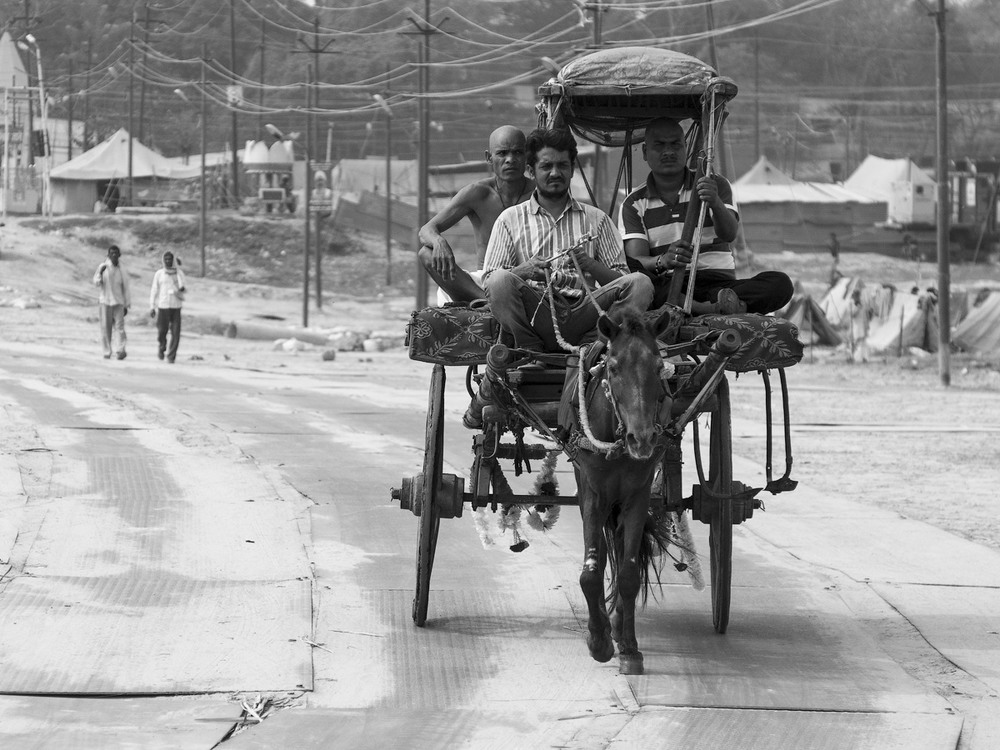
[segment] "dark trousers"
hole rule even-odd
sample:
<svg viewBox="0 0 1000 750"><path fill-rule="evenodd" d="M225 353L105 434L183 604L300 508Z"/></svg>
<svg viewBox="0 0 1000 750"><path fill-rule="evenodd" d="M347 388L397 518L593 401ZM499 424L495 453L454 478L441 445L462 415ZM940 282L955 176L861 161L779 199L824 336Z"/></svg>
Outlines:
<svg viewBox="0 0 1000 750"><path fill-rule="evenodd" d="M181 308L158 308L156 320L158 347L158 354L161 359L165 353L169 362L173 362L176 356L181 330ZM167 343L167 336L169 330L170 336L169 349Z"/></svg>
<svg viewBox="0 0 1000 750"><path fill-rule="evenodd" d="M737 279L733 271L699 270L696 275L692 300L699 302L715 302L719 291L724 288L733 289L741 301L747 304L747 312L764 314L781 309L790 301L794 291L793 283L787 274L777 271L763 271L750 278ZM654 297L650 309L656 309L666 303L671 279L670 274L652 275L642 271L650 276L654 284ZM636 260L628 258L630 270L637 270L641 268ZM687 287L687 273L685 279L683 289Z"/></svg>

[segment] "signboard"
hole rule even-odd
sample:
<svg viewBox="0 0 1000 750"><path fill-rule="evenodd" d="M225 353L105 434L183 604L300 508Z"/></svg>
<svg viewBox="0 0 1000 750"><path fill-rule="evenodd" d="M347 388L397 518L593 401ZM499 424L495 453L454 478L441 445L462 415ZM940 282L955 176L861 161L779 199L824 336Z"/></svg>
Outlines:
<svg viewBox="0 0 1000 750"><path fill-rule="evenodd" d="M243 103L243 87L236 85L226 85L226 98L228 104L234 104L238 105Z"/></svg>

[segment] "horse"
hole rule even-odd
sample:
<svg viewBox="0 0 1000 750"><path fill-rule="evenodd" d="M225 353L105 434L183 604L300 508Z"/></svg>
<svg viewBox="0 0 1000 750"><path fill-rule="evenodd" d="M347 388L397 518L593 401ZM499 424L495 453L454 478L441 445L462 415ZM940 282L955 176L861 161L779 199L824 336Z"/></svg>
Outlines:
<svg viewBox="0 0 1000 750"><path fill-rule="evenodd" d="M650 324L631 312L599 316L598 331L605 348L603 365L594 370L580 404L580 419L592 440L581 439L573 462L584 532L584 561L579 581L589 612L587 645L592 658L604 664L615 654L614 641L618 644L620 673L643 674L643 659L635 634L636 600L641 590L643 605L654 582L658 583L668 536L667 528L649 513L652 480L666 448L663 430L669 418L672 402L668 384L669 368L660 356L655 338L671 324L671 313L668 309ZM605 596L605 568L610 562L611 592ZM614 604L612 617L607 613L610 602Z"/></svg>

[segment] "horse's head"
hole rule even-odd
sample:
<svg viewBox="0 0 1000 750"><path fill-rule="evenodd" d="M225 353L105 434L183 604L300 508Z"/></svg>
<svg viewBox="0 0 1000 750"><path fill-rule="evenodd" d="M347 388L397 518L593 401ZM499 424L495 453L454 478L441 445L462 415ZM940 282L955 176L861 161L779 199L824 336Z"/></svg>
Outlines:
<svg viewBox="0 0 1000 750"><path fill-rule="evenodd" d="M667 381L669 374L657 347L656 338L670 323L670 311L665 311L656 321L648 325L640 317L626 313L600 317L598 324L599 333L607 340L606 367L606 388L611 406L619 422L625 447L629 455L635 460L647 460L655 453L658 434L670 413L670 397Z"/></svg>

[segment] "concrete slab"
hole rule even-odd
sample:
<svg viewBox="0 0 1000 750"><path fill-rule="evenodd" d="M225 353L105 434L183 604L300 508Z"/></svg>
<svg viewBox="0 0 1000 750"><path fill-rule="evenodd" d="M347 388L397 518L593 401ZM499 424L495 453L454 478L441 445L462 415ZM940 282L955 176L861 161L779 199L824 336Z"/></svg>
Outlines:
<svg viewBox="0 0 1000 750"><path fill-rule="evenodd" d="M839 570L857 581L872 581L967 586L1000 587L1000 552L969 541L928 524L846 499L822 494L808 487L800 486L794 493L772 497L763 494L768 511L759 523L756 515L748 524L752 533L800 559L818 566ZM741 461L733 473L742 478L756 468Z"/></svg>
<svg viewBox="0 0 1000 750"><path fill-rule="evenodd" d="M704 596L680 587L669 592L669 607L643 613L637 623L645 659L646 675L627 678L640 705L786 709L802 711L882 711L948 713L950 705L906 672L880 648L873 636L833 590L818 588L734 588L730 626L725 636L718 636L711 628L711 613Z"/></svg>
<svg viewBox="0 0 1000 750"><path fill-rule="evenodd" d="M47 505L34 511L43 515L37 534L24 552L24 571L32 575L67 576L123 575L164 570L168 575L217 580L284 580L311 575L294 506L277 498L275 489L252 463L235 464L217 459L184 459L165 467L163 457L94 456L78 462L63 455L58 461L52 484L59 489ZM83 484L84 493L70 490Z"/></svg>
<svg viewBox="0 0 1000 750"><path fill-rule="evenodd" d="M643 709L607 747L612 748L688 748L692 750L715 750L719 748L738 748L742 750L915 750L942 750L956 747L962 726L961 716L906 714L739 710L688 709Z"/></svg>
<svg viewBox="0 0 1000 750"><path fill-rule="evenodd" d="M0 696L0 746L22 750L106 750L110 748L141 748L145 750L175 750L179 748L212 748L240 718L241 708L225 697L209 698L69 698L22 696Z"/></svg>
<svg viewBox="0 0 1000 750"><path fill-rule="evenodd" d="M444 708L436 710L383 710L317 709L285 711L235 736L226 743L227 750L273 750L277 748L349 748L353 750L385 750L392 747L413 750L469 749L478 750L514 748L521 750L560 748L587 750L606 747L630 720L628 713L609 705L598 707L567 703L561 706L555 701L547 701L545 709L522 704L469 708ZM646 747L666 747L655 743Z"/></svg>
<svg viewBox="0 0 1000 750"><path fill-rule="evenodd" d="M1000 589L973 587L951 587L897 584L872 584L875 591L894 606L933 646L952 662L1000 693Z"/></svg>
<svg viewBox="0 0 1000 750"><path fill-rule="evenodd" d="M5 586L0 617L0 694L131 694L160 695L233 691L281 691L311 689L311 647L299 641L311 633L311 589L309 580L262 582L209 582L160 575L154 577L50 578L18 577Z"/></svg>

